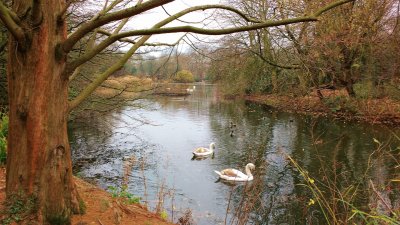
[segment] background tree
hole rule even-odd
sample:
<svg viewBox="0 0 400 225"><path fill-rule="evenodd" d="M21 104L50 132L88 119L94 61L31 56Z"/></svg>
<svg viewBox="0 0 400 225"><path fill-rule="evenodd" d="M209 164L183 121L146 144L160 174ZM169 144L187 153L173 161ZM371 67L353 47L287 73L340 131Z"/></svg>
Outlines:
<svg viewBox="0 0 400 225"><path fill-rule="evenodd" d="M236 60L232 57L241 57L241 64L233 63L232 67L225 67L229 71L219 72L226 75L226 78L222 75L223 84L232 79L240 80L239 85L236 85L237 90L231 90L229 94L252 93L275 93L280 92L293 91L293 86L290 84L299 83L298 80L303 80L297 71L299 68L299 61L294 53L293 43L282 31L282 27L274 27L270 28L266 28L245 32L229 36L221 46L222 52L228 48L237 56L226 54L223 61ZM278 9L284 1L253 1L231 0L228 2L241 10L251 14L257 20L262 21L270 19L279 18L285 19L289 16L282 16ZM227 14L227 19L235 26L243 26L243 22ZM285 11L295 11L296 8L284 7ZM304 25L304 24L290 26L290 28ZM221 65L212 67L222 69ZM223 62L214 62L217 64L223 64ZM217 57L211 57L221 59L220 55ZM304 11L304 9L298 11Z"/></svg>
<svg viewBox="0 0 400 225"><path fill-rule="evenodd" d="M344 88L349 96L370 97L386 96L392 93L399 93L396 83L398 75L399 57L394 57L399 47L393 41L398 39L399 2L391 0L365 0L353 2L344 6L330 11L316 23L305 23L269 28L265 28L229 36L221 47L221 51L227 51L228 45L231 52L241 52L242 62L247 61L249 66L226 67L228 71L218 72L223 75L219 79L230 80L239 82L235 87L242 86L241 90L230 90L236 93L285 93L289 95L304 95L309 94L312 88L321 88L326 87L338 89ZM286 19L295 16L301 16L303 12L311 12L324 5L328 1L305 1L301 0L281 1L252 1L230 0L229 3L234 4L236 8L249 13L257 20L276 19ZM242 26L242 21L229 17L229 21L236 26ZM231 73L242 74L242 79L232 79ZM213 68L223 69L219 62L213 62ZM225 60L229 61L231 57L227 55ZM255 7L261 10L254 11ZM396 98L396 94L391 96Z"/></svg>
<svg viewBox="0 0 400 225"><path fill-rule="evenodd" d="M23 201L34 205L31 219L43 224L70 224L71 213L79 213L79 197L72 179L71 156L67 133L67 121L68 113L84 101L105 79L123 66L135 52L147 42L151 35L156 34L182 32L190 32L202 34L218 35L302 22L315 22L322 13L353 0L340 0L308 14L283 20L263 21L255 21L236 9L221 5L194 6L181 11L159 22L149 29L131 30L123 30L129 18L169 3L173 0L154 0L133 2L120 0L108 1L96 12L86 14L93 15L90 20L68 26L69 16L72 21L75 11L68 10L76 1L54 0L48 1L34 0L32 1L14 1L12 5L0 1L0 20L9 32L8 45L8 63L7 72L8 80L9 112L8 150L7 165L6 192L8 201ZM117 41L130 43L130 47L117 62L98 75L72 99L68 100L69 83L79 75L79 68ZM248 22L245 26L219 29L209 29L190 26L181 26L163 27L189 12L216 9L230 11ZM72 57L74 50L82 41L87 43L85 50L76 57ZM76 3L92 6L92 1ZM128 37L138 37L133 40Z"/></svg>
<svg viewBox="0 0 400 225"><path fill-rule="evenodd" d="M186 70L182 70L178 72L177 73L174 77L173 79L175 82L188 83L194 82L194 77L192 73L190 71Z"/></svg>

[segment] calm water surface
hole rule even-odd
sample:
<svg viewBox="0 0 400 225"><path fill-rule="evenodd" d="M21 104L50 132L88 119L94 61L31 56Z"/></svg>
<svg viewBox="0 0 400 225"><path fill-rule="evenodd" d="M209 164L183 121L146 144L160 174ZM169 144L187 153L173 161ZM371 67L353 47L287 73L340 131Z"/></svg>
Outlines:
<svg viewBox="0 0 400 225"><path fill-rule="evenodd" d="M286 158L285 154L290 155L317 180L323 180L328 176L339 187L347 187L350 182L360 181L360 192L366 192L357 202L363 206L374 203L367 190L368 183L361 180L365 176L378 186L384 186L399 173L390 157L369 156L378 146L374 139L395 148L399 145L392 136L392 132L399 134L397 130L357 123L348 123L326 118L317 119L305 116L280 112L261 106L240 101L228 101L220 99L215 95L216 86L198 85L192 95L187 97L158 97L139 101L134 104L83 120L76 120L70 123L70 136L75 172L85 178L95 182L105 189L109 186L120 187L126 183L130 192L141 197L143 202L155 209L162 195L162 206L175 223L185 210L191 209L193 218L196 224L235 224L241 220L248 219L248 224L325 224L317 206L308 206L310 194L305 187L300 185L305 182L299 173ZM244 170L245 165L250 162L256 164L255 180L246 184L235 185L219 182L216 175L213 171L231 167ZM202 160L192 160L192 149L201 146L207 146L214 141L216 145L215 157ZM384 193L394 205L399 203L398 188ZM366 173L368 161L371 167Z"/></svg>

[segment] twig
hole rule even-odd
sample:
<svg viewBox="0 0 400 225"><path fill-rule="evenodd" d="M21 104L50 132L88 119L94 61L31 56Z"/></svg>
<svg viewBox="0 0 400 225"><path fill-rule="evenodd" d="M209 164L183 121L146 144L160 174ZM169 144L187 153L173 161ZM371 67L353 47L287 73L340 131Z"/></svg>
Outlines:
<svg viewBox="0 0 400 225"><path fill-rule="evenodd" d="M97 219L100 225L104 225L101 221L100 219Z"/></svg>
<svg viewBox="0 0 400 225"><path fill-rule="evenodd" d="M393 210L392 209L386 202L379 193L376 189L372 181L373 180L370 180L370 184L371 184L373 190L378 197L384 204L388 210L389 211L393 214Z"/></svg>

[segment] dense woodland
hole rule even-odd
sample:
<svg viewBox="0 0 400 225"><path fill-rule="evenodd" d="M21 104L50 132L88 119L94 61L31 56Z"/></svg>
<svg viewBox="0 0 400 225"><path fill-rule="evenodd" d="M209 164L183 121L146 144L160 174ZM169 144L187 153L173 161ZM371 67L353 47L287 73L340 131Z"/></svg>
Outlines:
<svg viewBox="0 0 400 225"><path fill-rule="evenodd" d="M39 224L70 224L71 215L81 212L80 198L73 181L67 127L69 115L86 101L107 78L122 72L143 77L150 77L154 80L170 80L178 71L187 70L193 73L196 81L208 80L221 86L226 95L258 94L275 94L293 96L307 96L314 90L331 89L343 89L350 98L381 98L385 97L400 100L400 0L357 0L319 1L297 0L284 1L260 0L233 0L223 1L223 5L210 5L189 7L166 18L146 29L134 29L127 26L129 19L167 4L173 0L125 1L49 1L5 1L0 2L0 103L3 109L7 107L9 111L8 147L6 192L8 197L17 196L23 202L34 202L36 209L29 212ZM219 22L220 28L197 27L193 24L183 22L184 26L165 26L193 11L219 10L207 19ZM184 36L175 43L149 43L150 36L165 33L191 33L205 35L227 35L216 41L210 42ZM186 46L182 52L177 46L184 42ZM325 98L319 90L318 97Z"/></svg>

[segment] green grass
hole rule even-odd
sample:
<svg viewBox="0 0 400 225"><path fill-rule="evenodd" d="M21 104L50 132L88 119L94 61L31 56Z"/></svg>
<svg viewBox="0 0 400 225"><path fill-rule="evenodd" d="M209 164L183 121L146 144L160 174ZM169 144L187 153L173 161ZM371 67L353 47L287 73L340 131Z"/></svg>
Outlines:
<svg viewBox="0 0 400 225"><path fill-rule="evenodd" d="M131 193L130 194L127 190L127 186L123 184L122 188L112 187L114 186L109 186L108 189L111 193L113 198L119 198L123 200L123 203L127 204L131 204L140 203L140 197L136 196Z"/></svg>
<svg viewBox="0 0 400 225"><path fill-rule="evenodd" d="M86 214L87 207L86 206L85 202L81 199L79 200L79 204L80 214L82 215Z"/></svg>

